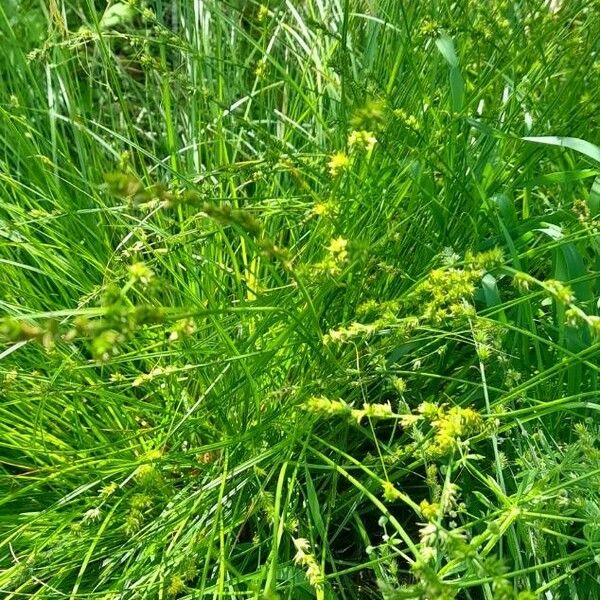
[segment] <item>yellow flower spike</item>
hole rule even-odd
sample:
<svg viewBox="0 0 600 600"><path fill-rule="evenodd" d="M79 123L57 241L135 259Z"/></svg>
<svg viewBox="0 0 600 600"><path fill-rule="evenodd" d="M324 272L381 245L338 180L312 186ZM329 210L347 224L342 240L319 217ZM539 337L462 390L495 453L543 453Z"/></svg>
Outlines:
<svg viewBox="0 0 600 600"><path fill-rule="evenodd" d="M366 414L364 410L356 409L352 409L351 412L351 417L356 421L357 425L360 425L362 420L365 416Z"/></svg>
<svg viewBox="0 0 600 600"><path fill-rule="evenodd" d="M254 71L254 75L255 75L257 79L264 79L265 76L267 72L267 59L265 58L261 58L256 64Z"/></svg>
<svg viewBox="0 0 600 600"><path fill-rule="evenodd" d="M160 459L163 455L163 451L160 449L155 449L151 450L145 454L144 458L149 461L154 461Z"/></svg>
<svg viewBox="0 0 600 600"><path fill-rule="evenodd" d="M346 249L348 244L348 241L342 237L338 237L331 240L330 245L329 243L328 249L332 254L336 255L340 255L346 253Z"/></svg>
<svg viewBox="0 0 600 600"><path fill-rule="evenodd" d="M306 538L292 538L296 553L293 560L298 565L304 567L308 581L316 589L318 599L324 598L323 589L324 577L314 554L311 552L310 543Z"/></svg>
<svg viewBox="0 0 600 600"><path fill-rule="evenodd" d="M418 407L418 412L424 416L427 420L433 420L439 417L443 412L443 408L437 404L432 402L424 401Z"/></svg>
<svg viewBox="0 0 600 600"><path fill-rule="evenodd" d="M269 12L268 6L264 5L266 4L261 4L258 12L257 19L260 23L261 22L265 21L268 16Z"/></svg>
<svg viewBox="0 0 600 600"><path fill-rule="evenodd" d="M377 139L373 132L364 130L353 130L348 137L348 146L353 149L364 150L368 153L372 151L377 141Z"/></svg>
<svg viewBox="0 0 600 600"><path fill-rule="evenodd" d="M343 152L336 152L330 156L330 159L328 163L329 172L332 177L336 177L341 171L345 170L349 167L350 163L350 158Z"/></svg>
<svg viewBox="0 0 600 600"><path fill-rule="evenodd" d="M436 502L432 503L425 499L424 498L419 505L423 517L429 521L433 521L437 519L440 514L440 504Z"/></svg>
<svg viewBox="0 0 600 600"><path fill-rule="evenodd" d="M382 484L383 490L383 496L385 501L390 503L395 501L399 499L402 495L395 487L391 482L386 481Z"/></svg>
<svg viewBox="0 0 600 600"><path fill-rule="evenodd" d="M330 214L331 212L331 208L327 203L319 202L313 207L313 214L317 216L326 216Z"/></svg>
<svg viewBox="0 0 600 600"><path fill-rule="evenodd" d="M129 272L132 278L139 281L143 284L148 284L154 277L154 273L145 263L141 262L137 262L129 266Z"/></svg>

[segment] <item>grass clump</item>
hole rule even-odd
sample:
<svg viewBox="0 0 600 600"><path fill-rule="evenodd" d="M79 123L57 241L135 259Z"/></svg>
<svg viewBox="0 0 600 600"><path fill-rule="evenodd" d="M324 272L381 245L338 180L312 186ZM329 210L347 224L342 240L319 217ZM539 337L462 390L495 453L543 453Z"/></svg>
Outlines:
<svg viewBox="0 0 600 600"><path fill-rule="evenodd" d="M600 151L597 142L600 80L597 1L402 2L393 0L98 2L11 0L0 8L0 31L6 42L0 61L0 312L0 589L4 598L165 599L169 598L470 599L600 598L600 429L598 424Z"/></svg>

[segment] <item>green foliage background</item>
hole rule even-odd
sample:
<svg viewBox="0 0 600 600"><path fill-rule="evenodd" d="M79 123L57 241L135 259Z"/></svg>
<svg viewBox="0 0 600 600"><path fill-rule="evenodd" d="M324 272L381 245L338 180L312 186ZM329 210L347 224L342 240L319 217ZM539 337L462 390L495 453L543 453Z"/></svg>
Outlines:
<svg viewBox="0 0 600 600"><path fill-rule="evenodd" d="M0 589L4 598L251 598L600 599L600 448L598 439L600 150L598 143L600 76L600 5L597 0L406 1L402 0L190 0L119 2L7 0L0 5L0 439Z"/></svg>

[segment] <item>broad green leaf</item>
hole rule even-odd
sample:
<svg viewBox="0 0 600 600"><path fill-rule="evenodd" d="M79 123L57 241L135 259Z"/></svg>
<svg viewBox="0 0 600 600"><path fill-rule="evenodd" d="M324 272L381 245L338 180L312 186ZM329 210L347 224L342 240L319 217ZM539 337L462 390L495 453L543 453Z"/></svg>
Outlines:
<svg viewBox="0 0 600 600"><path fill-rule="evenodd" d="M501 297L498 288L496 278L488 272L482 279L482 289L486 304L490 308L501 305L502 303ZM497 314L498 320L501 322L506 322L506 316L503 310L500 310Z"/></svg>
<svg viewBox="0 0 600 600"><path fill-rule="evenodd" d="M440 52L452 68L453 67L458 67L459 65L458 57L456 53L453 41L448 35L442 34L436 41L436 45Z"/></svg>
<svg viewBox="0 0 600 600"><path fill-rule="evenodd" d="M589 281L581 281L585 278L587 271L582 256L574 244L570 243L563 243L554 251L554 277L568 284L573 291L578 302L584 302L594 299ZM557 305L556 310L557 323L560 334L559 343L572 352L580 352L590 344L588 327L574 326L566 324L565 307ZM581 385L583 373L582 363L574 363L568 370L568 391L572 394L576 394Z"/></svg>
<svg viewBox="0 0 600 600"><path fill-rule="evenodd" d="M496 206L498 213L504 224L508 229L512 229L517 224L517 217L514 202L509 197L504 194L499 193L493 195L489 200Z"/></svg>
<svg viewBox="0 0 600 600"><path fill-rule="evenodd" d="M592 218L597 218L600 214L600 176L597 176L592 185L588 199L588 204L589 208Z"/></svg>
<svg viewBox="0 0 600 600"><path fill-rule="evenodd" d="M535 187L539 185L564 184L582 180L599 175L600 173L595 169L580 169L582 170L562 171L550 173L528 180L523 183L523 187Z"/></svg>
<svg viewBox="0 0 600 600"><path fill-rule="evenodd" d="M564 237L564 235L561 227L557 225L549 223L551 224L546 224L546 227L533 229L533 231L538 231L544 233L550 237L554 240L558 240Z"/></svg>
<svg viewBox="0 0 600 600"><path fill-rule="evenodd" d="M593 295L590 282L584 280L588 273L581 253L573 243L564 243L559 246L556 251L555 262L555 276L556 278L569 284L572 288L578 301L583 302L592 301ZM577 283L570 283L577 279Z"/></svg>
<svg viewBox="0 0 600 600"><path fill-rule="evenodd" d="M317 493L312 478L308 469L305 469L306 485L307 499L308 505L312 519L319 535L324 540L327 536L323 521Z"/></svg>
<svg viewBox="0 0 600 600"><path fill-rule="evenodd" d="M107 8L102 17L99 24L101 30L105 30L131 23L135 15L134 9L128 4L119 2Z"/></svg>
<svg viewBox="0 0 600 600"><path fill-rule="evenodd" d="M600 147L579 138L550 136L544 136L540 137L523 137L522 139L529 142L557 146L572 149L586 156L599 163L600 163Z"/></svg>
<svg viewBox="0 0 600 600"><path fill-rule="evenodd" d="M452 110L459 111L464 107L464 81L460 70L458 57L456 53L453 41L448 35L442 34L436 41L437 48L448 63L450 67L449 79L450 83L451 101Z"/></svg>
<svg viewBox="0 0 600 600"><path fill-rule="evenodd" d="M464 87L464 81L459 67L452 67L450 72L451 105L453 110L457 112L463 109L464 103L464 98L465 94Z"/></svg>

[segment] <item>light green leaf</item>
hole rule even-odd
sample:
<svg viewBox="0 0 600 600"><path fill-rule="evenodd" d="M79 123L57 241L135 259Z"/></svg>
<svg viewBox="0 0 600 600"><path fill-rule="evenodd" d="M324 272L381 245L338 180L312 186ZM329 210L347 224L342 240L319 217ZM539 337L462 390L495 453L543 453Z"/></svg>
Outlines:
<svg viewBox="0 0 600 600"><path fill-rule="evenodd" d="M586 156L599 163L600 163L600 148L594 144L578 138L568 137L546 136L540 137L526 137L520 138L525 141L542 144L557 146L572 149Z"/></svg>
<svg viewBox="0 0 600 600"><path fill-rule="evenodd" d="M588 205L592 218L597 218L600 214L600 176L595 178L595 179L592 185L588 199Z"/></svg>
<svg viewBox="0 0 600 600"><path fill-rule="evenodd" d="M450 67L449 79L450 81L451 103L451 107L453 111L459 111L463 109L465 90L464 81L460 70L458 57L456 53L453 40L447 34L442 34L436 41L437 48L448 63Z"/></svg>
<svg viewBox="0 0 600 600"><path fill-rule="evenodd" d="M107 30L122 25L126 25L132 22L135 15L134 9L128 4L119 2L107 8L100 21L99 26L101 30Z"/></svg>
<svg viewBox="0 0 600 600"><path fill-rule="evenodd" d="M600 174L597 169L580 169L582 170L562 171L554 172L545 174L526 181L523 183L523 187L535 187L541 185L566 184L587 179L585 178L595 177Z"/></svg>
<svg viewBox="0 0 600 600"><path fill-rule="evenodd" d="M458 57L456 53L453 41L448 35L442 34L436 41L436 45L440 52L452 68L453 67L458 67L459 65Z"/></svg>
<svg viewBox="0 0 600 600"><path fill-rule="evenodd" d="M502 305L502 301L495 277L488 272L482 279L482 288L485 301L488 307L491 308ZM503 310L501 310L497 313L497 317L500 322L506 322L506 316Z"/></svg>
<svg viewBox="0 0 600 600"><path fill-rule="evenodd" d="M554 224L550 223L545 225L547 227L537 228L533 230L539 232L544 233L550 237L554 240L558 240L564 237L564 235L561 227Z"/></svg>

